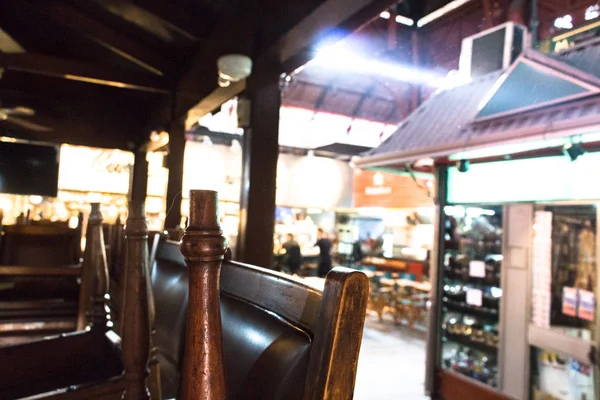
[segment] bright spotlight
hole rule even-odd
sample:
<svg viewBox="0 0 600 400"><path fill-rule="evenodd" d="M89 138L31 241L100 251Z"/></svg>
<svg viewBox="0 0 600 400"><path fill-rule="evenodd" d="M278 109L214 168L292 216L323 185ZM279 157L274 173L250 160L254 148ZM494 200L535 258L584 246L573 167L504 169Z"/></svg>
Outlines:
<svg viewBox="0 0 600 400"><path fill-rule="evenodd" d="M420 84L424 84L433 87L438 87L444 83L444 76L427 70L415 68L411 66L390 63L371 59L352 52L347 49L341 44L324 46L319 49L316 56L311 62L325 68L358 73L376 75L382 77L394 79L401 81Z"/></svg>

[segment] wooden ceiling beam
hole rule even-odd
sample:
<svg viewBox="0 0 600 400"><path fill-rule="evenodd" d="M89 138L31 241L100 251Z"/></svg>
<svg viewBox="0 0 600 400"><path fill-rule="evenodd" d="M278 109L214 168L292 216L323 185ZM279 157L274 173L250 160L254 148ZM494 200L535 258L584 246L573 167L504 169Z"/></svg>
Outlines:
<svg viewBox="0 0 600 400"><path fill-rule="evenodd" d="M103 4L116 2L121 3L130 3L141 9L145 10L161 20L172 29L177 31L182 35L190 39L197 40L207 39L209 33L206 27L209 21L200 21L196 18L183 12L174 6L170 2L163 0L134 0L130 1L114 0L95 0Z"/></svg>
<svg viewBox="0 0 600 400"><path fill-rule="evenodd" d="M10 71L24 72L39 75L55 77L105 86L166 94L170 92L160 80L149 74L142 74L127 70L114 67L109 67L87 62L71 60L31 53L0 53L0 68Z"/></svg>
<svg viewBox="0 0 600 400"><path fill-rule="evenodd" d="M341 39L366 25L374 19L379 18L379 14L398 2L398 0L357 0L349 2L345 0L325 0L319 6L308 12L306 17L291 29L269 49L269 55L279 61L286 72L291 72L313 59L319 46L325 40L330 39L329 35L334 35L333 39Z"/></svg>
<svg viewBox="0 0 600 400"><path fill-rule="evenodd" d="M142 69L159 76L164 75L168 67L168 61L162 58L161 54L156 54L139 45L139 44L120 34L90 17L61 2L47 1L35 1L28 4L45 15L61 26L71 31L75 34L83 37L117 56ZM21 0L20 3L26 2L26 0Z"/></svg>
<svg viewBox="0 0 600 400"><path fill-rule="evenodd" d="M3 106L25 106L35 110L35 115L30 117L22 117L25 121L51 128L48 132L39 132L17 127L7 122L0 122L0 130L7 130L11 136L29 140L53 143L65 143L95 147L116 148L130 150L141 140L143 127L130 115L113 109L108 105L93 99L81 99L77 103L71 99L52 96L34 95L16 90L0 88L0 98Z"/></svg>

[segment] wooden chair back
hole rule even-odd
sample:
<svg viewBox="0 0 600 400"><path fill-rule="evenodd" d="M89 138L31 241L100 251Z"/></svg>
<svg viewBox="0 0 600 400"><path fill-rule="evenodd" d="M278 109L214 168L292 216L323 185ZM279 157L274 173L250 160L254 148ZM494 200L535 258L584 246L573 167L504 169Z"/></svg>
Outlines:
<svg viewBox="0 0 600 400"><path fill-rule="evenodd" d="M92 275L98 284L92 286L89 297L92 311L87 314L86 330L12 346L0 347L0 358L5 369L0 366L0 394L9 394L9 398L26 398L64 400L100 399L107 400L117 399L136 400L151 398L147 388L148 364L151 342L152 308L150 304L148 267L147 226L144 215L143 204L131 205L126 231L127 239L127 260L125 272L126 295L124 299L123 314L127 315L121 338L110 329L111 324L106 311L106 256L104 252L101 218L98 207L94 207L88 232L89 259L104 262L96 262L97 269Z"/></svg>
<svg viewBox="0 0 600 400"><path fill-rule="evenodd" d="M0 264L5 265L28 266L46 266L69 265L79 264L81 233L80 229L71 229L67 227L48 225L8 225L3 227L3 238L0 250Z"/></svg>
<svg viewBox="0 0 600 400"><path fill-rule="evenodd" d="M75 230L56 224L21 225L7 226L3 234L3 241L0 250L4 265L0 265L0 344L8 344L29 341L36 338L75 330L79 311L88 312L79 305L80 286L78 281L82 276L82 269L80 265L80 222Z"/></svg>
<svg viewBox="0 0 600 400"><path fill-rule="evenodd" d="M153 270L153 287L157 302L156 337L163 381L163 396L184 399L348 399L352 398L368 293L368 278L358 271L342 268L331 270L322 293L293 277L258 267L223 260L226 252L225 243L217 222L216 192L191 191L189 225L181 241L181 255L177 253L177 243L163 241L157 252ZM179 390L174 385L181 370ZM187 308L187 322L181 315Z"/></svg>

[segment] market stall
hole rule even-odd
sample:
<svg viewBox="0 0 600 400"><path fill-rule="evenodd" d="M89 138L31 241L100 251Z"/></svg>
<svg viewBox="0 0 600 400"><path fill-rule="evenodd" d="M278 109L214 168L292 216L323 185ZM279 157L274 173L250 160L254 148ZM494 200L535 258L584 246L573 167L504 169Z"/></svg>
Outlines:
<svg viewBox="0 0 600 400"><path fill-rule="evenodd" d="M410 168L417 160L434 157L436 176L436 240L431 265L431 277L434 284L428 346L427 386L430 393L446 399L598 399L600 372L596 363L600 341L600 320L596 297L599 292L597 255L600 248L597 228L600 188L591 177L600 167L600 96L600 73L587 67L598 52L598 44L591 42L550 58L528 48L511 63L471 76L468 83L438 93L412 114L392 137L357 164L364 167Z"/></svg>

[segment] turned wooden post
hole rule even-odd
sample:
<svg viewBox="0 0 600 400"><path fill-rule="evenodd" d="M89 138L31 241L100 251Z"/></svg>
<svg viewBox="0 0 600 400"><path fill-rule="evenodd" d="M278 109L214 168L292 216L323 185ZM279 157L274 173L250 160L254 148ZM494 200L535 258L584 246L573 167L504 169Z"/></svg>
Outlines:
<svg viewBox="0 0 600 400"><path fill-rule="evenodd" d="M218 221L218 195L213 191L191 190L190 195L190 211L189 224L181 241L181 250L189 270L189 291L186 340L181 391L183 400L222 400L226 398L226 391L224 373L219 288L220 269L226 250L226 241L222 234Z"/></svg>
<svg viewBox="0 0 600 400"><path fill-rule="evenodd" d="M82 279L80 290L77 329L81 330L85 329L88 325L106 329L107 325L107 302L106 295L108 291L108 271L102 227L103 218L100 209L100 203L92 203L86 233L86 242L83 265L82 266Z"/></svg>
<svg viewBox="0 0 600 400"><path fill-rule="evenodd" d="M125 370L124 378L127 383L124 399L129 400L142 400L150 398L146 383L150 350L150 322L148 264L148 229L143 202L130 203L129 214L125 229L127 258L125 265L122 313L122 357Z"/></svg>
<svg viewBox="0 0 600 400"><path fill-rule="evenodd" d="M155 345L155 341L154 339L156 331L155 326L155 306L151 282L151 275L152 267L151 263L152 258L149 257L146 273L146 283L148 290L149 313L151 333L150 336L150 351L149 362L150 378L148 382L148 386L152 400L161 400L162 391L160 380L160 368L158 358L158 349Z"/></svg>

